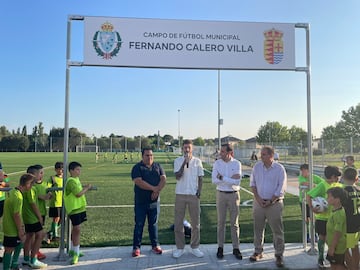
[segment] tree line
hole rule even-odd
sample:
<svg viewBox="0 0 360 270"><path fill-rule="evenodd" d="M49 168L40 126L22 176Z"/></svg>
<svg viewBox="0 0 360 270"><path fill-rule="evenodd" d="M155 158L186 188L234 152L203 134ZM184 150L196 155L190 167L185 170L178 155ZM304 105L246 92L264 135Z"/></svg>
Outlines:
<svg viewBox="0 0 360 270"><path fill-rule="evenodd" d="M172 146L179 147L179 139L168 134L161 136L157 134L146 136L135 136L131 138L120 135L111 134L108 136L102 136L98 138L94 136L90 137L76 128L73 127L69 129L69 151L77 151L76 147L88 145L97 145L100 149L107 150L122 151L126 150L131 151L139 150L142 147L151 147L155 150L167 150ZM64 132L64 128L52 128L49 133L44 132L43 122L39 122L32 130L29 135L26 125L16 130L9 131L5 126L0 126L0 151L30 152L47 151L57 151L62 152L64 147L63 142ZM360 130L360 103L355 106L350 107L347 111L342 111L341 119L333 125L323 128L320 139L325 140L330 144L331 151L335 153L344 152L345 143L339 143L339 139L359 138ZM277 121L269 121L259 127L257 134L255 137L257 144L270 144L272 145L281 143L296 147L300 144L307 145L307 133L304 129L294 126L289 127L282 125ZM217 138L211 139L206 139L201 137L193 138L194 145L203 146L212 146L217 145ZM360 140L355 140L353 147L355 151L360 152ZM239 141L238 144L245 144L245 141Z"/></svg>

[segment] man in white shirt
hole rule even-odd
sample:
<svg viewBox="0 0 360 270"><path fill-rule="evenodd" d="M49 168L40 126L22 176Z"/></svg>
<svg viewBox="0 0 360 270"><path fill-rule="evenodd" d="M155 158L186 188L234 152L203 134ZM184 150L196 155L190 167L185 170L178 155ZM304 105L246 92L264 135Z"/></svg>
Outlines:
<svg viewBox="0 0 360 270"><path fill-rule="evenodd" d="M202 257L205 255L199 250L200 240L200 197L204 172L201 160L193 156L192 153L193 146L191 140L183 140L183 156L177 158L174 162L174 171L177 181L175 191L176 195L175 204L175 214L174 229L176 248L177 248L173 253L173 258L179 258L184 254L185 240L183 221L184 220L186 208L188 208L190 219L190 223L192 228L190 245L192 254L198 257Z"/></svg>
<svg viewBox="0 0 360 270"><path fill-rule="evenodd" d="M231 236L233 248L233 255L240 260L242 259L242 255L239 249L239 224L238 220L239 216L240 196L239 192L240 188L241 174L241 163L237 160L233 158L233 148L229 143L221 145L220 155L221 159L216 160L213 166L212 175L212 183L217 186L216 200L217 212L217 238L218 246L217 257L220 259L224 258L223 251L225 239L226 217L227 210L229 210L230 216L230 220Z"/></svg>

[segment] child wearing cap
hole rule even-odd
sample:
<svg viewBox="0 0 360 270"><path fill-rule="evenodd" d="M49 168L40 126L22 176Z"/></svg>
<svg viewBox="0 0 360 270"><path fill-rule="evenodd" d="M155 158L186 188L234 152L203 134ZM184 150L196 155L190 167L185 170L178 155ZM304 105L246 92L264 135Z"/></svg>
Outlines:
<svg viewBox="0 0 360 270"><path fill-rule="evenodd" d="M325 268L324 253L325 241L327 233L326 228L326 224L331 212L331 207L327 207L329 208L323 212L319 213L316 209L313 208L312 203L312 198L321 197L327 199L327 190L333 187L342 187L342 184L338 182L341 175L339 168L335 166L327 166L324 170L324 174L326 179L320 183L315 187L311 189L307 192L307 203L309 207L315 214L315 232L319 235L318 246L318 252L319 250L318 259L318 264L319 268Z"/></svg>

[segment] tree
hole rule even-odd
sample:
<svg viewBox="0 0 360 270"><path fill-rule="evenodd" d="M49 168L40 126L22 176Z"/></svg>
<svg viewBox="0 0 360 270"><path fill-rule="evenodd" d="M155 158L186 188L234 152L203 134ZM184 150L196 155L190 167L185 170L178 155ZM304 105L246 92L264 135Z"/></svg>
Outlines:
<svg viewBox="0 0 360 270"><path fill-rule="evenodd" d="M28 137L19 135L10 135L3 138L2 139L0 143L0 149L2 149L2 151L13 151L17 152L19 151L23 152L27 151L29 146L29 142Z"/></svg>
<svg viewBox="0 0 360 270"><path fill-rule="evenodd" d="M193 140L193 144L197 146L203 146L205 145L205 141L202 137L198 137Z"/></svg>
<svg viewBox="0 0 360 270"><path fill-rule="evenodd" d="M257 136L256 135L257 142L262 143L267 143L271 144L274 142L285 142L289 141L290 137L289 133L286 126L282 126L279 122L271 122L269 121L264 125L259 128Z"/></svg>

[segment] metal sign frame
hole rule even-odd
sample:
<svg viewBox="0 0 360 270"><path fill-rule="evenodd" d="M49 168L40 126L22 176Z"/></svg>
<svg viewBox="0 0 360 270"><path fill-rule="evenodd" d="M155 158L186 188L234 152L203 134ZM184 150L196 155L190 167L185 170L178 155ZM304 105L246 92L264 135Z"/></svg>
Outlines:
<svg viewBox="0 0 360 270"><path fill-rule="evenodd" d="M82 62L71 61L71 26L72 21L83 21L86 16L74 15L69 15L67 22L67 34L66 57L65 107L64 132L64 158L63 156L64 167L63 186L65 187L67 177L68 155L69 131L69 110L70 88L70 67L76 67L87 66ZM313 172L312 140L311 111L311 79L310 56L310 25L307 23L294 23L295 28L301 28L305 30L306 34L306 67L295 67L295 69L290 71L302 72L306 73L307 115L307 128L308 132L307 136L309 168L310 176L310 187L314 183L312 178ZM61 220L62 222L61 231L61 236L59 248L59 254L57 258L60 260L66 260L67 258L65 251L65 213L64 202L63 205ZM315 245L315 238L313 214L311 212L311 224L310 228L311 232L311 248L309 251L310 254L316 254ZM69 226L70 228L69 220L67 220L67 228L68 244L70 243ZM220 140L220 119L219 120L218 128L219 142ZM289 71L289 70L280 69L277 71ZM218 79L218 84L220 84L220 79ZM259 71L264 69L255 69ZM246 70L244 69L237 69L240 70ZM220 113L219 111L219 119L220 118ZM220 104L218 109L220 110ZM220 72L219 68L218 75ZM254 69L246 69L250 70ZM219 90L220 86L218 86ZM270 69L273 70L277 69Z"/></svg>

